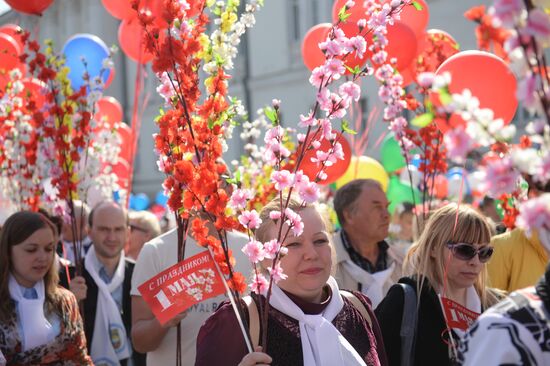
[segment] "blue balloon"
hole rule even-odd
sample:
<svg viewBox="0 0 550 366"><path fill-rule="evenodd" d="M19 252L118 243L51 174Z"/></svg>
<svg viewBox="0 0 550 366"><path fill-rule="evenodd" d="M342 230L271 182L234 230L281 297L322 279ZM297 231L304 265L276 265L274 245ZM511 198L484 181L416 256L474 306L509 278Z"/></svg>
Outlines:
<svg viewBox="0 0 550 366"><path fill-rule="evenodd" d="M155 203L160 205L164 207L166 206L168 199L169 198L165 195L163 191L159 191L156 196L155 199Z"/></svg>
<svg viewBox="0 0 550 366"><path fill-rule="evenodd" d="M90 34L76 34L67 40L62 51L66 59L66 65L71 69L67 77L70 79L73 90L77 90L84 85L83 75L86 70L92 80L99 76L100 72L103 67L103 61L109 56L109 50L105 43L97 36ZM106 69L101 76L105 84L111 71Z"/></svg>
<svg viewBox="0 0 550 366"><path fill-rule="evenodd" d="M140 194L130 196L130 208L139 211L147 209L149 206L150 201L148 197L145 193L138 193Z"/></svg>

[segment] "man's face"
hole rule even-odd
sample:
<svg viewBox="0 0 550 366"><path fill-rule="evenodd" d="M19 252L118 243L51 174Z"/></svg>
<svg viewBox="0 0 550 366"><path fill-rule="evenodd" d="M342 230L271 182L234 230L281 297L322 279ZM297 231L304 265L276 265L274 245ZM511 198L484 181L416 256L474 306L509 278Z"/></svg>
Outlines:
<svg viewBox="0 0 550 366"><path fill-rule="evenodd" d="M98 257L109 258L117 258L120 254L127 241L129 233L129 228L123 210L119 207L113 204L106 204L96 209L94 213L92 225L90 229L90 236L93 242Z"/></svg>
<svg viewBox="0 0 550 366"><path fill-rule="evenodd" d="M383 240L388 236L388 232L390 220L390 216L388 212L388 207L389 203L384 192L381 189L373 187L364 187L361 193L350 209L344 211L344 215L345 219L344 230L352 235L361 237L369 241L378 242Z"/></svg>

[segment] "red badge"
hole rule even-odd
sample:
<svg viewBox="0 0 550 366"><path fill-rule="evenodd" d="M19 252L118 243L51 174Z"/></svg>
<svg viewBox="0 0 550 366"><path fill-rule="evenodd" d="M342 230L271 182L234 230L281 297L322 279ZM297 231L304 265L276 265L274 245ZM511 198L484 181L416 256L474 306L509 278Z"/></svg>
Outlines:
<svg viewBox="0 0 550 366"><path fill-rule="evenodd" d="M164 324L177 315L190 307L207 299L223 294L225 290L222 280L216 269L215 264L209 252L205 251L176 264L165 270L138 287L139 292L150 307L152 311L161 324Z"/></svg>
<svg viewBox="0 0 550 366"><path fill-rule="evenodd" d="M441 297L446 319L449 327L463 330L467 330L472 323L478 318L480 314L470 310L467 308L445 297Z"/></svg>

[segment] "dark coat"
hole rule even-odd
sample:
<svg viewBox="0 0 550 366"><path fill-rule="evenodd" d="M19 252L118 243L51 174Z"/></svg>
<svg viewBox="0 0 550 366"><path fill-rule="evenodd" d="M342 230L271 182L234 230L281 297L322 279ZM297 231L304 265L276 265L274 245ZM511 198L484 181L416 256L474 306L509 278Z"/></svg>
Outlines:
<svg viewBox="0 0 550 366"><path fill-rule="evenodd" d="M85 335L87 340L88 351L90 351L93 338L97 305L98 293L99 289L95 282L87 270L83 266L83 276L86 282L87 288L87 297L83 302L84 308L83 315ZM131 298L130 294L131 288L131 280L135 264L132 259L126 259L125 268L125 273L122 292L122 306L121 317L124 324L127 335L130 336L131 332L132 319L131 310ZM144 366L146 357L145 354L138 353L134 348L132 357L135 366ZM63 267L60 271L60 285L66 288L69 288L66 275L66 271ZM74 277L75 270L74 267L69 267L70 277ZM120 365L126 366L126 361L122 361Z"/></svg>
<svg viewBox="0 0 550 366"><path fill-rule="evenodd" d="M436 365L440 366L451 365L448 347L443 338L448 339L445 320L438 296L430 284L426 280L421 291L417 325L414 366ZM402 288L398 285L393 285L387 295L374 311L380 325L390 366L399 366L401 361L401 342L400 333L404 302L404 294ZM417 280L407 277L403 277L398 282L409 284L417 291Z"/></svg>

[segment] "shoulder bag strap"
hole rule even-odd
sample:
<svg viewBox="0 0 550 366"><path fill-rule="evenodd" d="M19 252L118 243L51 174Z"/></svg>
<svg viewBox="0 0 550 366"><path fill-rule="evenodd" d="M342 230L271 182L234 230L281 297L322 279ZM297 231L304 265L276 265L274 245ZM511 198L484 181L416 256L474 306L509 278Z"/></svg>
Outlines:
<svg viewBox="0 0 550 366"><path fill-rule="evenodd" d="M246 296L242 298L246 304L248 310L249 318L249 330L253 346L254 350L259 344L260 332L260 327L259 314L257 306L255 302L251 296Z"/></svg>
<svg viewBox="0 0 550 366"><path fill-rule="evenodd" d="M340 290L340 294L351 302L354 307L360 312L363 317L368 323L371 329L372 329L372 320L367 310L364 305L353 293L346 291Z"/></svg>
<svg viewBox="0 0 550 366"><path fill-rule="evenodd" d="M418 314L417 309L417 296L415 291L412 286L404 283L398 283L403 290L404 294L404 305L400 332L401 340L401 366L408 366L414 364L414 349Z"/></svg>

